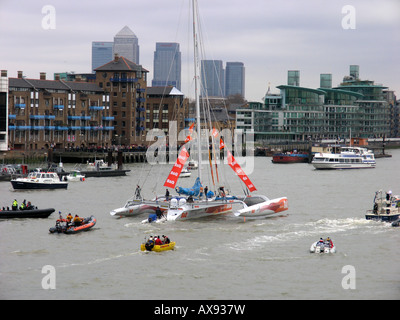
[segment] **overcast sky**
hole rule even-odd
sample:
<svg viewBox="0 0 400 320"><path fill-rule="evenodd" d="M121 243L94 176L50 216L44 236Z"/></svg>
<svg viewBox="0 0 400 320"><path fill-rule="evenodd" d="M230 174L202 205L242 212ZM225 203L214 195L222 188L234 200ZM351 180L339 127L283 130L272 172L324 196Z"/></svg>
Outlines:
<svg viewBox="0 0 400 320"><path fill-rule="evenodd" d="M300 86L318 88L320 73L331 73L333 86L338 86L344 76L349 74L349 64L360 65L360 78L389 86L400 98L400 0L248 0L198 0L199 4L206 59L243 62L246 69L246 100L261 101L270 83L272 92L280 92L275 87L287 83L287 70L300 70ZM73 71L80 73L91 71L91 41L113 41L113 36L126 25L138 36L140 48L140 64L149 71L148 85L152 84L153 58L156 42L177 42L181 44L182 62L182 91L191 97L193 71L188 66L192 59L189 0L115 0L111 1L41 0L0 0L0 69L8 70L8 77L16 77L19 69L29 78L39 78L39 72L47 72L47 79L52 79L55 72ZM49 24L48 16L41 11L45 5L51 5L55 10L55 29L43 28L43 22ZM353 6L353 11L345 10L347 5Z"/></svg>

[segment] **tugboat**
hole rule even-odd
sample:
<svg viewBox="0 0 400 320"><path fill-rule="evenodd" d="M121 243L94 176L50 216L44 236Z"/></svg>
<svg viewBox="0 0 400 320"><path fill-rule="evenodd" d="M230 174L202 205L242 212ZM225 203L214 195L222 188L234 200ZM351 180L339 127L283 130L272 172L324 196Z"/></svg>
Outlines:
<svg viewBox="0 0 400 320"><path fill-rule="evenodd" d="M400 215L400 195L392 195L392 191L384 192L380 190L375 193L373 208L372 210L368 210L365 216L367 220L376 220L388 222L393 222L399 219Z"/></svg>

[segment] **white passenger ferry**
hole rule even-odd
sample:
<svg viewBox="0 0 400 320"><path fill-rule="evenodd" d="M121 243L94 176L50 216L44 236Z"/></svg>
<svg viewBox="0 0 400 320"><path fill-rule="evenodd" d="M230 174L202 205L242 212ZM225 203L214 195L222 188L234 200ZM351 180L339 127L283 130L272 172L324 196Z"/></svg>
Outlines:
<svg viewBox="0 0 400 320"><path fill-rule="evenodd" d="M341 147L339 154L331 153L318 153L314 155L312 162L313 166L317 169L353 169L370 168L374 168L376 165L375 157L372 151L365 148L359 147Z"/></svg>

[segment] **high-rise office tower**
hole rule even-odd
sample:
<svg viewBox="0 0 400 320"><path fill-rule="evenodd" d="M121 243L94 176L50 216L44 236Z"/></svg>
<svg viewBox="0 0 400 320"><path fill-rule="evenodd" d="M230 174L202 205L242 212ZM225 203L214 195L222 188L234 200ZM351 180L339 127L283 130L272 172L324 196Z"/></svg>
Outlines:
<svg viewBox="0 0 400 320"><path fill-rule="evenodd" d="M157 42L156 45L156 50L154 53L154 73L152 82L152 86L173 86L180 90L181 90L181 56L180 47L178 43L161 43Z"/></svg>
<svg viewBox="0 0 400 320"><path fill-rule="evenodd" d="M245 68L242 62L226 62L225 78L226 76L225 83L225 96L237 95L238 94L245 98Z"/></svg>
<svg viewBox="0 0 400 320"><path fill-rule="evenodd" d="M93 41L92 44L92 71L97 68L113 60L113 42L107 42Z"/></svg>
<svg viewBox="0 0 400 320"><path fill-rule="evenodd" d="M202 87L203 89L200 96L204 96L206 94L211 97L225 97L225 73L223 67L223 62L220 60L201 60Z"/></svg>
<svg viewBox="0 0 400 320"><path fill-rule="evenodd" d="M288 85L295 86L300 86L300 71L296 70L289 70L288 73Z"/></svg>
<svg viewBox="0 0 400 320"><path fill-rule="evenodd" d="M126 26L118 32L114 38L113 55L118 54L121 58L121 56L139 65L139 46L137 37L131 29L127 26Z"/></svg>

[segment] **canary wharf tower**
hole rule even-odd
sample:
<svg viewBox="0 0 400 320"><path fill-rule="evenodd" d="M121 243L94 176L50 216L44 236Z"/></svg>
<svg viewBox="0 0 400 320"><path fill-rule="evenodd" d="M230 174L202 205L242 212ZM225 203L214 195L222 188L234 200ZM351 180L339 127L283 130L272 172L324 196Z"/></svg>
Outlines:
<svg viewBox="0 0 400 320"><path fill-rule="evenodd" d="M127 26L126 26L118 32L114 38L113 52L113 56L117 53L120 57L122 56L131 61L139 65L139 50L138 39L134 32Z"/></svg>

